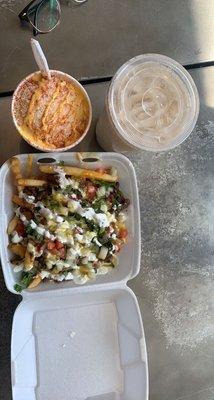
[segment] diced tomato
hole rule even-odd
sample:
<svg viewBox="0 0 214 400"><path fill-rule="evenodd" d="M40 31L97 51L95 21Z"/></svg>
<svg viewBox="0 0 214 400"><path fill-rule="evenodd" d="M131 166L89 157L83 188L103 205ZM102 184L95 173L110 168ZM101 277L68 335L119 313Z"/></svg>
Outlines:
<svg viewBox="0 0 214 400"><path fill-rule="evenodd" d="M25 227L22 221L20 219L17 224L15 229L18 234L18 235L23 237L25 234Z"/></svg>
<svg viewBox="0 0 214 400"><path fill-rule="evenodd" d="M60 258L65 259L66 257L66 250L63 246L63 248L60 248L58 251Z"/></svg>
<svg viewBox="0 0 214 400"><path fill-rule="evenodd" d="M49 240L47 243L47 249L49 250L53 250L55 247L55 243L53 241Z"/></svg>
<svg viewBox="0 0 214 400"><path fill-rule="evenodd" d="M59 240L55 240L55 246L57 250L58 250L64 247L63 242L62 244Z"/></svg>
<svg viewBox="0 0 214 400"><path fill-rule="evenodd" d="M59 252L56 248L55 246L51 251L50 249L51 254L58 256L58 252Z"/></svg>
<svg viewBox="0 0 214 400"><path fill-rule="evenodd" d="M121 239L125 239L128 235L128 230L125 228L121 228L119 231L118 237Z"/></svg>
<svg viewBox="0 0 214 400"><path fill-rule="evenodd" d="M94 185L90 184L88 184L87 189L87 196L89 200L92 200L96 194L97 190L97 189Z"/></svg>

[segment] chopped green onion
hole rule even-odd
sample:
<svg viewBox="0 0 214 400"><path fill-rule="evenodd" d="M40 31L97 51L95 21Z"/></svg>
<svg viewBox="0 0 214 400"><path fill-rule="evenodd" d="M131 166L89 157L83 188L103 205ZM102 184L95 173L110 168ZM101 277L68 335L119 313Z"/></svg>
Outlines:
<svg viewBox="0 0 214 400"><path fill-rule="evenodd" d="M32 281L35 274L31 272L23 272L22 274L22 278L20 282L19 283L14 285L14 289L18 292L20 292L24 289L25 289L29 286Z"/></svg>

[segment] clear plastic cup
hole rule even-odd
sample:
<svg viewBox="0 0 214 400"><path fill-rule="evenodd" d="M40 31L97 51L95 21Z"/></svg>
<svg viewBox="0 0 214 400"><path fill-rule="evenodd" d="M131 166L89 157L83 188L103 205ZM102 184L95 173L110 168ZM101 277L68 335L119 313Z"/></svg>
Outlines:
<svg viewBox="0 0 214 400"><path fill-rule="evenodd" d="M178 63L170 58L163 55L155 54L145 54L133 58L124 64L116 73L111 82L107 95L105 109L98 122L96 130L98 143L106 150L120 151L137 150L143 149L157 152L174 148L185 140L192 131L197 121L199 110L199 98L197 89L193 80L189 73Z"/></svg>

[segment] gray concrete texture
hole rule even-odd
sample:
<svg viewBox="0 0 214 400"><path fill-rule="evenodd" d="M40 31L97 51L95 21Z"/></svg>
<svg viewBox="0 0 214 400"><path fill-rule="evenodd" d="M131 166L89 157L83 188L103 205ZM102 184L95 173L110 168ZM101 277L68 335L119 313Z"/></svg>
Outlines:
<svg viewBox="0 0 214 400"><path fill-rule="evenodd" d="M213 118L214 96L213 92L214 76L214 67L191 71L200 93L201 108L198 123L190 137L181 145L172 151L163 153L152 153L143 151L137 154L127 154L134 164L138 180L140 200L142 231L142 258L140 274L128 284L137 295L142 315L146 337L148 353L150 381L150 400L214 400L214 299L213 295L214 273L214 221L213 217L214 203L214 127ZM10 378L10 338L12 317L20 298L8 292L1 276L0 282L1 300L1 317L0 340L2 347L0 362L0 400L7 400L11 399ZM35 151L22 140L13 127L10 115L10 106L11 98L0 99L0 107L2 118L0 133L1 163L13 155L21 152L25 153ZM107 84L95 84L86 86L93 105L93 120L90 133L79 146L79 150L99 150L94 133L96 121L103 107Z"/></svg>
<svg viewBox="0 0 214 400"><path fill-rule="evenodd" d="M78 78L104 76L114 74L118 67L130 58L143 53L158 53L168 55L183 64L190 64L214 59L213 35L214 27L214 1L205 0L89 0L81 6L76 6L72 0L61 0L62 11L61 24L49 34L37 36L46 54L51 68L61 70ZM23 0L0 0L0 52L1 56L0 71L1 78L0 83L0 92L14 90L19 81L37 68L32 56L29 41L32 34L32 29L28 27L21 27L17 15L28 2Z"/></svg>

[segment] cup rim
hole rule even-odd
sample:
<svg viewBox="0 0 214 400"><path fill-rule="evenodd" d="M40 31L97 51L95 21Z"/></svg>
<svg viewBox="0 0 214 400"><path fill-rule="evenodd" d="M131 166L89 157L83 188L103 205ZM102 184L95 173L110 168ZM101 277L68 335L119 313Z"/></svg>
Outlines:
<svg viewBox="0 0 214 400"><path fill-rule="evenodd" d="M82 84L76 79L70 75L62 71L56 70L51 69L50 72L56 75L59 75L66 78L69 82L73 81L75 85L79 87L81 91L84 95L87 100L89 111L88 122L84 132L77 140L70 145L63 147L55 148L51 148L44 146L37 145L37 144L32 142L21 133L20 127L15 116L15 109L16 99L19 92L24 83L29 80L36 75L41 74L41 71L35 71L24 78L20 81L13 94L12 98L11 107L11 111L13 122L18 132L23 139L30 145L38 150L45 152L62 152L71 149L79 144L84 138L88 132L91 125L92 117L92 107L90 99L88 94Z"/></svg>
<svg viewBox="0 0 214 400"><path fill-rule="evenodd" d="M195 83L192 77L188 71L179 63L175 60L165 55L160 54L156 53L147 53L138 55L132 58L127 61L118 69L113 77L109 86L106 98L106 108L109 119L121 140L127 144L133 146L139 150L147 150L155 152L166 151L174 148L186 140L193 130L196 124L199 115L200 103L198 91ZM122 129L115 116L114 103L113 105L114 92L114 88L115 84L121 77L125 73L127 68L140 61L141 63L152 62L164 65L171 69L178 75L180 79L185 80L186 86L191 93L192 105L194 109L194 114L191 119L187 125L186 130L184 130L169 143L161 147L151 146L143 144L136 143L136 141L131 138L128 139L125 133L125 129Z"/></svg>

